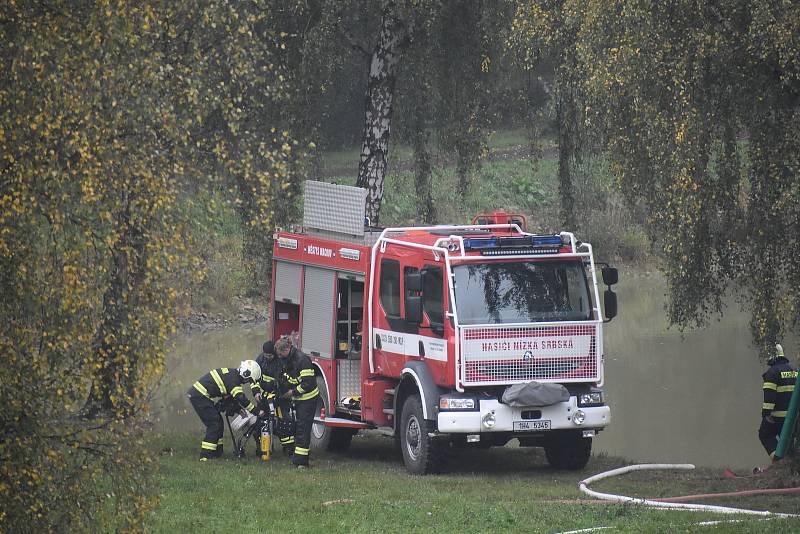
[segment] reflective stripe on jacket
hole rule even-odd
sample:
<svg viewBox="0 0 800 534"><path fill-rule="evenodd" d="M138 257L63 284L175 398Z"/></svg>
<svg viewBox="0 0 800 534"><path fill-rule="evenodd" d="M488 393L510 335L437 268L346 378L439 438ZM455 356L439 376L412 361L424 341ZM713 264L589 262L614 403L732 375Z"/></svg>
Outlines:
<svg viewBox="0 0 800 534"><path fill-rule="evenodd" d="M784 357L778 357L775 362L763 375L763 392L762 417L772 416L775 419L782 419L786 417L786 413L794 388L798 373L795 367Z"/></svg>
<svg viewBox="0 0 800 534"><path fill-rule="evenodd" d="M212 370L197 380L193 385L193 389L212 401L228 396L233 397L242 408L251 411L255 408L254 404L250 402L244 394L243 385L247 381L241 378L238 371L225 368L220 368Z"/></svg>
<svg viewBox="0 0 800 534"><path fill-rule="evenodd" d="M282 381L288 385L286 389L292 389L295 393L292 399L302 401L309 400L318 396L319 392L315 375L315 369L309 357L301 351L293 347L286 358L283 372Z"/></svg>

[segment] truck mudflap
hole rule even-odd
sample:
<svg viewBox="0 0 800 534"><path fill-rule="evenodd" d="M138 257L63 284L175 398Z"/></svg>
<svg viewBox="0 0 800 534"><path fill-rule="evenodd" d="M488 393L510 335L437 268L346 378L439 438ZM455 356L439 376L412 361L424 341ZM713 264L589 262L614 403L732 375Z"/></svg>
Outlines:
<svg viewBox="0 0 800 534"><path fill-rule="evenodd" d="M502 403L495 399L480 399L477 410L468 411L464 410L439 411L437 418L437 431L442 434L459 433L513 432L522 438L527 434L557 430L600 430L610 424L610 406L578 407L576 397L572 395L568 401L542 407L512 407Z"/></svg>

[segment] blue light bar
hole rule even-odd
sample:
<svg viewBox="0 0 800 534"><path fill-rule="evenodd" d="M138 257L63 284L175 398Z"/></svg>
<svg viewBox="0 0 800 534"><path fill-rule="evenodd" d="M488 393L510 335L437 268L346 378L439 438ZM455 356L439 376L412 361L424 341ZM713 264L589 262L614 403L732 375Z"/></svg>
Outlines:
<svg viewBox="0 0 800 534"><path fill-rule="evenodd" d="M499 245L498 239L495 237L490 238L467 238L463 240L465 250L475 250L495 248Z"/></svg>
<svg viewBox="0 0 800 534"><path fill-rule="evenodd" d="M533 246L560 246L562 243L561 236L536 236L532 236L532 242Z"/></svg>
<svg viewBox="0 0 800 534"><path fill-rule="evenodd" d="M555 254L562 243L561 237L557 235L536 235L532 236L505 236L482 238L464 238L464 250L479 250L483 251L505 249L539 249L546 248L548 252L555 247Z"/></svg>

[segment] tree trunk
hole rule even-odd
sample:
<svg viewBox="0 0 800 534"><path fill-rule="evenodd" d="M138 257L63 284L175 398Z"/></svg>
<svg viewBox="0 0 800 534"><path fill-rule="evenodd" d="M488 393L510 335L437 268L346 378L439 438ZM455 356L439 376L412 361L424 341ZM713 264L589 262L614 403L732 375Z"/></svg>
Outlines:
<svg viewBox="0 0 800 534"><path fill-rule="evenodd" d="M424 125L419 124L414 128L412 143L415 161L415 184L420 216L424 224L433 224L436 218L432 195L430 151L428 149L428 144L429 134Z"/></svg>
<svg viewBox="0 0 800 534"><path fill-rule="evenodd" d="M383 194L383 185L387 168L387 160L396 72L400 61L401 47L407 36L406 26L396 13L394 1L389 1L384 4L379 37L371 57L365 107L365 126L358 173L357 186L367 189L366 215L374 226L378 223L380 205Z"/></svg>
<svg viewBox="0 0 800 534"><path fill-rule="evenodd" d="M572 131L568 122L571 116L567 108L569 104L564 99L564 95L559 95L557 107L558 149L558 166L559 194L561 202L561 209L562 223L565 230L572 232L577 231L574 213L574 193L570 166L574 151Z"/></svg>
<svg viewBox="0 0 800 534"><path fill-rule="evenodd" d="M123 417L129 414L132 407L130 401L133 397L132 385L136 384L137 354L130 341L131 332L130 317L135 314L139 299L138 291L144 281L147 268L146 236L144 228L133 223L130 208L126 207L121 213L124 229L120 241L113 252L109 284L103 295L103 317L98 327L92 347L96 360L101 366L93 375L91 389L82 411L85 417L94 418L102 413Z"/></svg>

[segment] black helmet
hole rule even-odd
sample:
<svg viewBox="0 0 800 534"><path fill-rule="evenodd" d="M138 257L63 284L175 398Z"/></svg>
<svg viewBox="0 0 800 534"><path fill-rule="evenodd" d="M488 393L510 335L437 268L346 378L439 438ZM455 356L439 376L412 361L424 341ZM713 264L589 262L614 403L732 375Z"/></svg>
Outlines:
<svg viewBox="0 0 800 534"><path fill-rule="evenodd" d="M262 352L266 354L270 354L270 353L274 355L274 342L270 340L271 341L266 341L262 346Z"/></svg>

